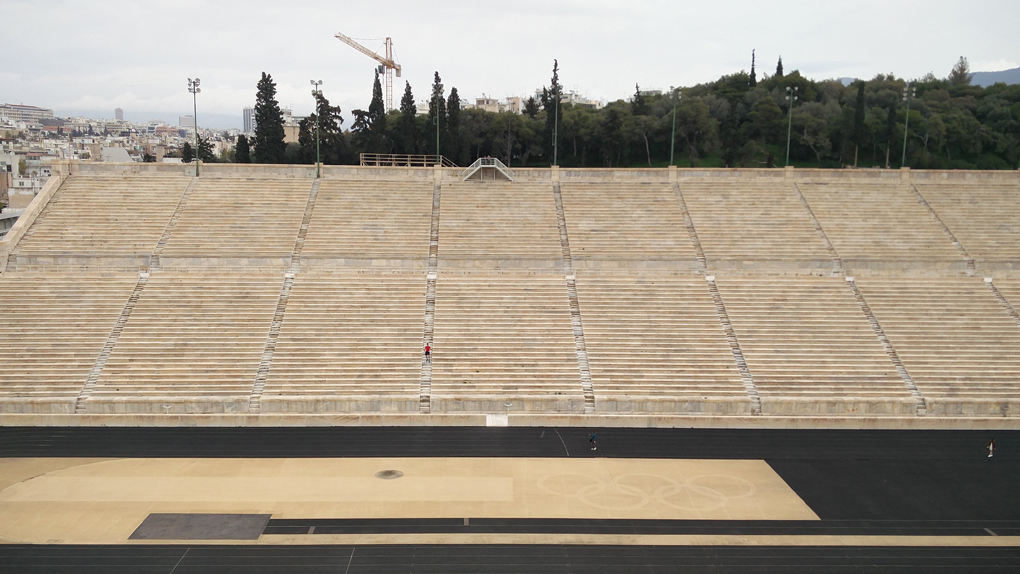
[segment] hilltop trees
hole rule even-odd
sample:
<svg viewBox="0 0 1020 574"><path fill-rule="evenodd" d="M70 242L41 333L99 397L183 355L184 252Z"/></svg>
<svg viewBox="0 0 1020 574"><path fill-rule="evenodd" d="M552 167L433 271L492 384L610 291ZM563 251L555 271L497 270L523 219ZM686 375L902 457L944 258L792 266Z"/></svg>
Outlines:
<svg viewBox="0 0 1020 574"><path fill-rule="evenodd" d="M276 98L276 85L271 76L263 72L260 80L257 85L255 112L256 123L254 141L255 148L251 155L254 163L284 163L286 147L282 113Z"/></svg>
<svg viewBox="0 0 1020 574"><path fill-rule="evenodd" d="M492 112L464 105L456 88L445 88L437 72L434 77L428 115L418 115L410 84L406 84L399 111L382 114L381 85L373 77L372 100L367 111L357 111L351 131L343 132L340 111L323 98L302 125L300 153L292 154L295 161L314 162L314 117L322 116L323 159L327 163L357 162L357 153L372 151L430 155L435 152L436 119L441 131L440 152L462 166L488 154L514 166L545 166L555 161L565 167L666 166L669 161L674 93L661 94L634 86L633 97L604 104L580 103L563 95L555 59L550 83L539 92L541 97L524 100L522 113ZM675 153L684 165L708 167L756 167L776 165L775 157L785 157L788 111L786 88L795 86L800 100L793 109L789 158L794 165L824 166L900 167L906 115L901 99L906 80L885 73L847 86L836 80L813 81L794 70L777 74L752 82L753 75L740 71L703 84L677 89L682 96L677 107ZM944 79L930 74L909 84L917 91L911 102L905 165L920 168L998 169L1015 168L1020 158L1020 86L997 85L987 88L969 85L969 68L963 58ZM558 130L558 150L552 149L553 130ZM237 159L243 161L243 145L239 139Z"/></svg>

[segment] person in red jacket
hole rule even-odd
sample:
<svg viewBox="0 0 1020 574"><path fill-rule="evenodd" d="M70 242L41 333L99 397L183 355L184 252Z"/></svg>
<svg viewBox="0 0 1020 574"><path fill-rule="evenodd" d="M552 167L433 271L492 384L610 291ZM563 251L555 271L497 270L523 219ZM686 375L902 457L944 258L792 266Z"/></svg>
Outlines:
<svg viewBox="0 0 1020 574"><path fill-rule="evenodd" d="M431 345L428 343L425 344L424 351L425 360L427 363L431 363Z"/></svg>

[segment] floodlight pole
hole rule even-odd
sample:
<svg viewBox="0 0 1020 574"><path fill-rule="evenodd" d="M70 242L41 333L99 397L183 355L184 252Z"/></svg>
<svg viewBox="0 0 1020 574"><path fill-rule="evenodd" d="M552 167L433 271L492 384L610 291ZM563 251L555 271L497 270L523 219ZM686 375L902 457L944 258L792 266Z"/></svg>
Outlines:
<svg viewBox="0 0 1020 574"><path fill-rule="evenodd" d="M316 126L316 177L317 179L321 178L320 141L319 129L320 117L318 106L319 97L315 97L315 104ZM311 80L311 84L313 88L312 92L313 96L318 96L322 91L318 88L323 84L321 80L317 81Z"/></svg>
<svg viewBox="0 0 1020 574"><path fill-rule="evenodd" d="M788 118L788 134L786 148L786 166L790 166L790 159L789 161L790 154L792 127L792 113L794 102L799 98L794 94L798 91L799 87L788 87L786 88L787 94L786 99L789 103Z"/></svg>
<svg viewBox="0 0 1020 574"><path fill-rule="evenodd" d="M670 166L674 165L674 157L675 135L676 116L677 100L679 95L675 89L671 88L674 93L674 102L672 124L671 138L670 157Z"/></svg>
<svg viewBox="0 0 1020 574"><path fill-rule="evenodd" d="M196 77L193 81L190 77L188 80L189 88L189 92L193 94L193 106L194 113L193 117L195 133L195 157L196 177L199 177L200 161L200 147L197 123L197 94L201 91L199 87L200 83L200 79Z"/></svg>
<svg viewBox="0 0 1020 574"><path fill-rule="evenodd" d="M903 149L901 163L901 167L905 167L906 163L905 159L909 121L910 101L913 96L916 96L916 89L915 87L911 93L909 82L904 89L903 94L903 100L907 103L904 132Z"/></svg>

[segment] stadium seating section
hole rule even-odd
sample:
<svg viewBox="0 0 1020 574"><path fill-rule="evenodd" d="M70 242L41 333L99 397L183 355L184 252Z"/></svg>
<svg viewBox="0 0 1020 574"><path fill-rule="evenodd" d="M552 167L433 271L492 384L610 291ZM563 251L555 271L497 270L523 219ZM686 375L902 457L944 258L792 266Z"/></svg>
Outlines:
<svg viewBox="0 0 1020 574"><path fill-rule="evenodd" d="M450 174L436 183L432 170L393 179L362 177L312 179L251 173L197 177L93 171L67 177L13 246L0 279L3 324L0 412L50 414L398 414L427 413L766 416L1020 416L1020 184L1010 180L864 177L818 171L810 177L725 177L692 170L669 182L621 174L557 182L535 176L509 181L462 181ZM434 346L431 365L422 354L426 341Z"/></svg>

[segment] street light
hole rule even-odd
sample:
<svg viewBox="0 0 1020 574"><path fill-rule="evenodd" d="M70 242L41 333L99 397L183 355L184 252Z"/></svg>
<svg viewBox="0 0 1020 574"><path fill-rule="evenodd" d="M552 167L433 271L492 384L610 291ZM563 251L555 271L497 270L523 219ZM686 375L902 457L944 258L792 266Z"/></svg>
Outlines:
<svg viewBox="0 0 1020 574"><path fill-rule="evenodd" d="M676 110L678 101L682 96L679 92L678 88L673 88L671 85L671 92L673 92L674 96L673 116L672 121L670 161L670 166L674 166L674 164L675 129L676 121Z"/></svg>
<svg viewBox="0 0 1020 574"><path fill-rule="evenodd" d="M195 132L195 151L196 157L195 161L196 173L196 178L199 174L200 153L199 155L200 148L197 124L197 94L201 91L199 87L200 83L200 79L198 78L192 79L188 77L188 91L193 94L194 115L193 116Z"/></svg>
<svg viewBox="0 0 1020 574"><path fill-rule="evenodd" d="M321 95L321 90L319 87L324 82L320 81L310 80L310 82L313 87L312 94L316 97L315 101L316 129L316 166L317 170L316 174L316 178L321 178L320 155L320 142L319 129L320 117L318 106L318 102L319 100L317 96Z"/></svg>
<svg viewBox="0 0 1020 574"><path fill-rule="evenodd" d="M790 165L789 157L790 155L790 147L792 128L792 111L794 103L799 98L796 94L800 87L788 87L786 89L787 94L785 98L789 103L788 118L788 135L786 147L786 166Z"/></svg>
<svg viewBox="0 0 1020 574"><path fill-rule="evenodd" d="M910 100L914 97L916 97L916 87L911 90L909 82L903 91L902 99L907 103L903 145L903 151L901 163L901 167L905 167L906 165L905 159L907 139L907 135L909 123Z"/></svg>

